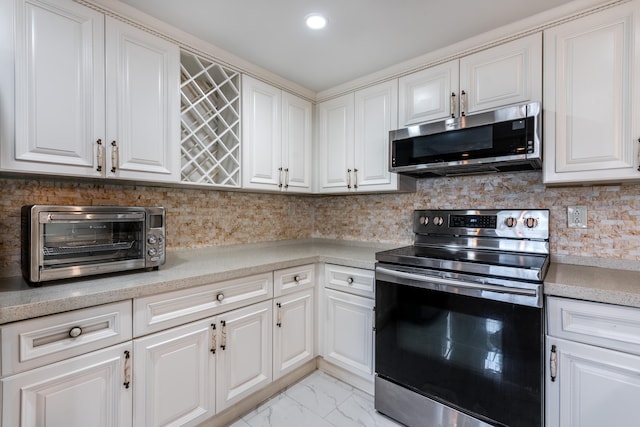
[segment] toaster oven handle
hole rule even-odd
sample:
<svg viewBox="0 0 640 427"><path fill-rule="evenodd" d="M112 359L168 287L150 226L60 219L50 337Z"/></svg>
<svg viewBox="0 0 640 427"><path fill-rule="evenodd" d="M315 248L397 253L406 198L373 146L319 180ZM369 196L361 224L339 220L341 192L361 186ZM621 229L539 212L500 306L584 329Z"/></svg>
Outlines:
<svg viewBox="0 0 640 427"><path fill-rule="evenodd" d="M473 290L494 292L504 294L508 294L528 296L536 296L538 292L534 289L525 289L507 286L466 282L432 276L428 276L380 267L376 267L376 272L384 273L390 276L422 282L424 288L443 291L452 293L456 293L457 288L471 289Z"/></svg>
<svg viewBox="0 0 640 427"><path fill-rule="evenodd" d="M116 213L112 214L102 213L60 213L58 212L52 213L42 212L39 218L40 223L68 222L71 221L75 222L86 221L107 221L118 222L135 220L142 221L145 217L145 213L140 212L128 213Z"/></svg>

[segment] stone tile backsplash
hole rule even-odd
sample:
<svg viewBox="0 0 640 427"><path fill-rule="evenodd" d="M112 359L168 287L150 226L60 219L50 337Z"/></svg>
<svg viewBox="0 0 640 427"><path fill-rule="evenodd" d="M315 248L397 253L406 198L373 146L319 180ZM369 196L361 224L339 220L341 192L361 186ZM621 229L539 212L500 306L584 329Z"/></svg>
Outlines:
<svg viewBox="0 0 640 427"><path fill-rule="evenodd" d="M638 263L640 270L640 185L608 186L546 187L541 183L541 172L527 172L419 180L416 193L333 196L300 196L186 188L175 188L33 179L0 178L0 205L2 212L0 223L0 275L19 275L20 249L20 206L31 204L111 205L161 205L167 208L167 248L184 248L317 237L322 238L408 244L412 242L411 217L413 209L428 208L547 208L551 210L551 253L557 257L600 258ZM588 210L588 229L568 229L566 211L567 205L586 205Z"/></svg>

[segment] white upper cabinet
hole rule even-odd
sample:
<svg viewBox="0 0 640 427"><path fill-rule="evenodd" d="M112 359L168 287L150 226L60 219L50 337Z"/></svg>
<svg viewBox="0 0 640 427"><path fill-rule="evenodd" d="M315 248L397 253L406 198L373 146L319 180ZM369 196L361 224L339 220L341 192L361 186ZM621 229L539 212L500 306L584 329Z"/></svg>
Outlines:
<svg viewBox="0 0 640 427"><path fill-rule="evenodd" d="M501 45L400 78L399 83L399 127L405 127L413 124L462 116L498 108L503 106L542 100L542 33L537 33Z"/></svg>
<svg viewBox="0 0 640 427"><path fill-rule="evenodd" d="M179 49L176 45L117 20L107 17L106 30L107 78L106 82L107 104L107 143L109 150L107 176L131 179L146 179L179 182L180 160Z"/></svg>
<svg viewBox="0 0 640 427"><path fill-rule="evenodd" d="M318 104L318 151L319 155L318 188L320 193L363 191L375 191L396 190L400 187L397 175L389 172L389 131L397 128L397 81L393 80Z"/></svg>
<svg viewBox="0 0 640 427"><path fill-rule="evenodd" d="M640 180L638 145L640 130L638 115L640 58L640 43L636 40L640 32L639 3L634 1L591 15L583 17L545 31L544 106L545 117L544 148L544 182L548 184L565 183L620 182L630 180Z"/></svg>
<svg viewBox="0 0 640 427"><path fill-rule="evenodd" d="M311 103L246 75L242 75L243 171L243 186L247 188L289 191L311 191L311 170L312 112Z"/></svg>
<svg viewBox="0 0 640 427"><path fill-rule="evenodd" d="M10 132L5 132L2 144L2 169L54 174L148 180L179 181L179 54L178 47L146 32L110 18L70 0L21 0L14 3L15 27L14 40L3 40L5 60L16 65L2 80L2 92L8 94L15 90L15 117L3 113L8 126L15 122L15 139L11 139ZM11 17L2 15L4 21Z"/></svg>

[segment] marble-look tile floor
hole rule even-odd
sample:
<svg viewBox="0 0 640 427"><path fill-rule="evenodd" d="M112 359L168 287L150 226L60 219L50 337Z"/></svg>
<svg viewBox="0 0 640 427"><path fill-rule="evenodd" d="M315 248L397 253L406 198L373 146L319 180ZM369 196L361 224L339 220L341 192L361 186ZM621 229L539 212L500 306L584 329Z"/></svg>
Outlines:
<svg viewBox="0 0 640 427"><path fill-rule="evenodd" d="M263 403L255 410L250 412L231 425L231 427L363 427L397 427L401 425L375 411L374 406L373 396L352 387L320 371L315 372Z"/></svg>

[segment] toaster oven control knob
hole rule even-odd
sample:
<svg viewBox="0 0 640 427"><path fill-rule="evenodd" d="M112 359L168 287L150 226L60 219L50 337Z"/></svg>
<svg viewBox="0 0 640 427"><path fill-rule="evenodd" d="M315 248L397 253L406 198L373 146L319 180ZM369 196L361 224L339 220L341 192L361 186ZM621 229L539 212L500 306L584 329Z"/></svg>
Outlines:
<svg viewBox="0 0 640 427"><path fill-rule="evenodd" d="M82 328L78 327L73 327L73 328L69 330L69 337L74 338L75 338L81 335L82 333Z"/></svg>
<svg viewBox="0 0 640 427"><path fill-rule="evenodd" d="M528 217L530 218L526 218L526 224L528 228L533 228L537 226L538 224L538 220L532 217Z"/></svg>
<svg viewBox="0 0 640 427"><path fill-rule="evenodd" d="M513 217L508 217L505 221L506 226L510 228L512 228L516 226L517 224L517 219Z"/></svg>
<svg viewBox="0 0 640 427"><path fill-rule="evenodd" d="M434 225L439 226L440 226L444 223L444 219L442 217L438 216L437 216L433 218L433 221Z"/></svg>
<svg viewBox="0 0 640 427"><path fill-rule="evenodd" d="M152 258L153 257L157 255L157 250L154 248L150 248L148 251L148 256L149 254Z"/></svg>
<svg viewBox="0 0 640 427"><path fill-rule="evenodd" d="M421 216L419 219L421 225L427 225L429 222L429 218L424 216Z"/></svg>
<svg viewBox="0 0 640 427"><path fill-rule="evenodd" d="M157 241L157 240L156 236L152 235L148 237L148 243L152 245L155 245Z"/></svg>

